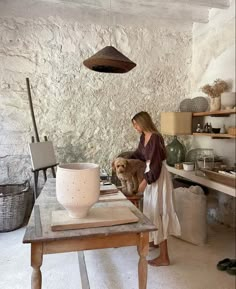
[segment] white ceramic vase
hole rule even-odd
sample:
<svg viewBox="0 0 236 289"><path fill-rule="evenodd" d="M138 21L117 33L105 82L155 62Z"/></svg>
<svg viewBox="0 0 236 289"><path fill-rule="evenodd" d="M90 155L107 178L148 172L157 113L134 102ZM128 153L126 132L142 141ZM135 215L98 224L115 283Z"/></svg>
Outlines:
<svg viewBox="0 0 236 289"><path fill-rule="evenodd" d="M88 213L90 208L98 201L100 192L100 170L99 165L91 163L70 163L68 164L63 164L59 165L57 169L56 182L56 194L58 202L68 211L70 217L75 218L82 218L86 217Z"/></svg>
<svg viewBox="0 0 236 289"><path fill-rule="evenodd" d="M221 101L222 109L231 109L236 106L236 92L226 92L221 94Z"/></svg>
<svg viewBox="0 0 236 289"><path fill-rule="evenodd" d="M216 97L212 98L211 96L210 101L210 111L215 111L220 110L221 106L221 99L220 97Z"/></svg>

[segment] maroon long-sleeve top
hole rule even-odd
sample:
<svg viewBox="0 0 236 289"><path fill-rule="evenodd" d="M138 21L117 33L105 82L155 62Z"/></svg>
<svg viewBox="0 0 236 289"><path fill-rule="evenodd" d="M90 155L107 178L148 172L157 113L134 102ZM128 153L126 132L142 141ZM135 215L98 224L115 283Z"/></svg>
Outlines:
<svg viewBox="0 0 236 289"><path fill-rule="evenodd" d="M154 182L159 178L161 171L162 165L162 161L166 159L166 153L164 141L163 137L158 133L152 133L151 137L146 145L144 145L145 141L145 138L143 132L141 135L139 144L137 150L132 154L131 158L134 159L139 159L146 162L146 161L150 161L150 170L144 174L144 178L145 178L148 184L150 184Z"/></svg>

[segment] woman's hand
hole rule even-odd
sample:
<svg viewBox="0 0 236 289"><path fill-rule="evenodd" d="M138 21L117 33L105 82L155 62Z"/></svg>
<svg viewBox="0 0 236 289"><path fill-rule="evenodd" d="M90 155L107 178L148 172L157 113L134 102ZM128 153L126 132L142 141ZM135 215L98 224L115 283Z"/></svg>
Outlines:
<svg viewBox="0 0 236 289"><path fill-rule="evenodd" d="M147 185L147 182L144 178L140 184L139 183L138 193L143 193Z"/></svg>

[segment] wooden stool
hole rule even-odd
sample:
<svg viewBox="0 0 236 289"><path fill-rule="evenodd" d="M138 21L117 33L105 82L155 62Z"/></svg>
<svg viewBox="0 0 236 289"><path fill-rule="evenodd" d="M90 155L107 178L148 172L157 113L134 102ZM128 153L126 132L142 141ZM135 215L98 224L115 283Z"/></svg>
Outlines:
<svg viewBox="0 0 236 289"><path fill-rule="evenodd" d="M143 198L143 195L128 195L124 194L128 200L132 202L140 211L141 209L141 202Z"/></svg>

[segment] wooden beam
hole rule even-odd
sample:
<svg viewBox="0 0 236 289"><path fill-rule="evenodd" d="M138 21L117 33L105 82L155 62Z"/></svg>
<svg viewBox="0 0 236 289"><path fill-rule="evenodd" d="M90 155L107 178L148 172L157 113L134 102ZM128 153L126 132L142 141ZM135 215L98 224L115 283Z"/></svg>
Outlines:
<svg viewBox="0 0 236 289"><path fill-rule="evenodd" d="M29 12L30 17L37 17L43 15L43 17L52 16L57 16L72 19L79 19L80 23L93 23L112 26L113 25L140 25L144 26L157 23L162 20L172 22L178 24L192 24L193 22L208 23L209 8L218 8L225 9L230 7L230 0L135 0L117 0L111 2L111 20L109 16L109 2L100 0L95 1L91 4L89 0L80 1L72 0L61 2L53 3L48 0L45 2L36 1L34 5L30 8ZM14 15L20 17L25 17L25 8L27 4L27 0L21 0L22 4L20 8L14 4L14 3L19 1L6 1L3 6L0 0L0 16L2 11L6 11L4 15Z"/></svg>
<svg viewBox="0 0 236 289"><path fill-rule="evenodd" d="M230 0L189 0L190 1L186 0L190 4L192 4L201 6L205 6L211 8L213 8L226 9L230 7Z"/></svg>
<svg viewBox="0 0 236 289"><path fill-rule="evenodd" d="M202 5L204 4L204 0L161 0L150 0L152 1L142 0L137 1L123 0L124 1L117 0L113 6L111 12L111 17L106 17L108 12L107 7L97 11L97 17L102 17L108 25L115 24L131 23L154 22L158 20L164 20L177 21L183 23L192 23L194 22L207 23L209 19L209 7L206 5ZM88 7L86 13L93 13ZM205 0L209 3L211 1L221 1L219 0Z"/></svg>
<svg viewBox="0 0 236 289"><path fill-rule="evenodd" d="M192 22L207 23L209 20L209 10L205 7L196 7L194 8L187 4L179 5L181 4L173 3L172 5L165 3L167 4L157 5L149 8L149 9L142 7L138 7L135 9L125 10L124 14L117 11L117 13L112 13L112 23L118 24L127 23L127 22L132 23L154 23L159 21L157 20L166 20L174 22L175 21L183 23L194 23Z"/></svg>
<svg viewBox="0 0 236 289"><path fill-rule="evenodd" d="M143 0L144 1L139 1L138 3L142 5L153 5L166 3L167 4L175 4L179 5L184 4L190 5L194 7L199 6L204 6L209 8L213 8L226 9L230 7L230 0L153 0L148 2ZM127 3L129 2L128 0ZM137 3L136 5L138 5Z"/></svg>

